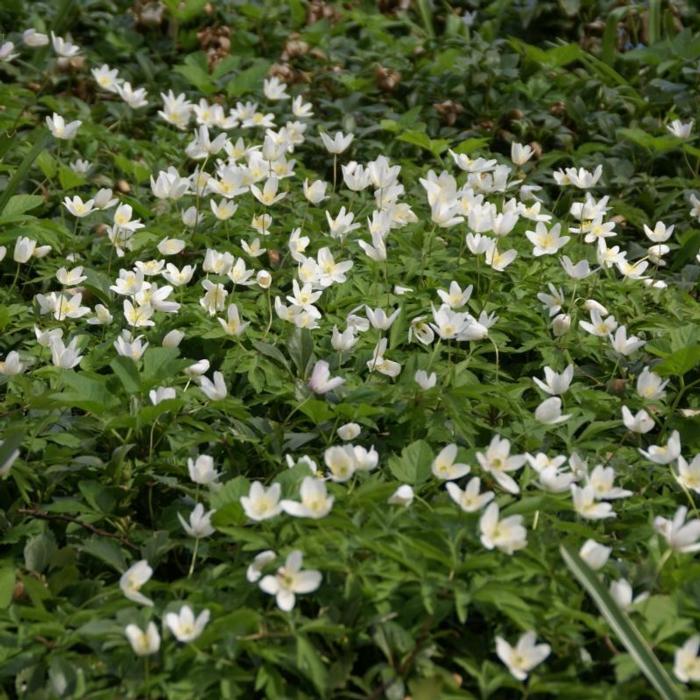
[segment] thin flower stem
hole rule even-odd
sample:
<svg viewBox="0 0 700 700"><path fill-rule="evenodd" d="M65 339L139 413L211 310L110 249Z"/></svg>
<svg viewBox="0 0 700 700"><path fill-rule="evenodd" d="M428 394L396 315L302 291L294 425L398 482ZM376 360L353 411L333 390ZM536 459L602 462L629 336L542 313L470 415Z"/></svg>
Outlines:
<svg viewBox="0 0 700 700"><path fill-rule="evenodd" d="M187 578L189 579L193 574L195 569L195 565L197 557L200 538L195 538L195 544Z"/></svg>

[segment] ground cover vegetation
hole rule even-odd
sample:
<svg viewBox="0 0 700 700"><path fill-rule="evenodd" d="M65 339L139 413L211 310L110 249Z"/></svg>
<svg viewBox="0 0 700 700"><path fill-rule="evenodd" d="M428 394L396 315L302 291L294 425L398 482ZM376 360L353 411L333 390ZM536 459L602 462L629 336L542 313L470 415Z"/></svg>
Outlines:
<svg viewBox="0 0 700 700"><path fill-rule="evenodd" d="M698 698L700 630L700 305L700 153L696 125L700 71L700 13L692 2L582 0L431 2L212 1L4 0L0 15L0 693L5 698L414 698Z"/></svg>

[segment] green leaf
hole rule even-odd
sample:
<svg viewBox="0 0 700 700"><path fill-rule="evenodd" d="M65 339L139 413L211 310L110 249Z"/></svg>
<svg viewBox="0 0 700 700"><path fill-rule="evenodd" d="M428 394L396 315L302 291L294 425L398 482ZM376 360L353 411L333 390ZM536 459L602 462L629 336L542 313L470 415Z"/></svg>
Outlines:
<svg viewBox="0 0 700 700"><path fill-rule="evenodd" d="M263 59L257 59L250 67L242 71L226 85L226 90L228 97L238 97L246 93L256 91L260 89L262 82L270 67L271 63Z"/></svg>
<svg viewBox="0 0 700 700"><path fill-rule="evenodd" d="M567 566L591 597L603 616L644 674L664 700L681 700L682 696L662 665L657 658L646 641L625 613L616 603L609 592L602 584L595 572L590 568L576 552L565 545L560 545L560 552Z"/></svg>
<svg viewBox="0 0 700 700"><path fill-rule="evenodd" d="M21 429L18 426L14 425L6 430L8 434L2 441L0 445L0 474L15 460L15 451L19 450L25 436L25 431Z"/></svg>
<svg viewBox="0 0 700 700"><path fill-rule="evenodd" d="M115 569L116 571L121 573L125 571L128 567L121 548L112 540L95 536L84 542L80 548L82 552L89 554L99 559Z"/></svg>
<svg viewBox="0 0 700 700"><path fill-rule="evenodd" d="M436 158L449 147L449 141L442 139L431 139L425 132L417 130L409 130L401 133L397 138L398 140L415 145L431 152Z"/></svg>
<svg viewBox="0 0 700 700"><path fill-rule="evenodd" d="M3 217L7 217L19 215L36 208L44 203L44 198L38 195L20 194L11 197L2 211Z"/></svg>
<svg viewBox="0 0 700 700"><path fill-rule="evenodd" d="M63 189L66 190L74 189L83 185L87 182L85 178L82 174L74 172L71 168L64 166L59 166L59 181Z"/></svg>
<svg viewBox="0 0 700 700"><path fill-rule="evenodd" d="M10 605L13 596L15 581L15 568L10 564L4 564L0 569L0 609L5 609Z"/></svg>
<svg viewBox="0 0 700 700"><path fill-rule="evenodd" d="M206 55L202 52L198 52L185 57L183 64L174 67L173 71L181 75L195 88L206 95L216 92L216 85L208 71Z"/></svg>
<svg viewBox="0 0 700 700"><path fill-rule="evenodd" d="M654 371L663 376L682 376L700 364L700 345L694 345L685 347L667 356L662 362L655 366Z"/></svg>
<svg viewBox="0 0 700 700"><path fill-rule="evenodd" d="M60 393L52 394L50 398L64 405L78 408L95 413L97 415L106 415L117 403L115 396L107 387L106 378L98 375L89 376L84 372L76 373L66 369L62 374L62 380L66 390Z"/></svg>
<svg viewBox="0 0 700 700"><path fill-rule="evenodd" d="M118 356L110 364L110 366L121 382L128 394L133 394L140 391L140 377L135 363L130 357Z"/></svg>
<svg viewBox="0 0 700 700"><path fill-rule="evenodd" d="M391 472L395 478L405 483L413 485L422 483L428 478L431 472L431 467L433 459L433 453L428 443L423 440L417 440L402 450L400 457L392 456L389 460L388 464Z"/></svg>
<svg viewBox="0 0 700 700"><path fill-rule="evenodd" d="M306 377L313 352L313 339L311 333L308 329L295 328L290 337L288 344L288 348L289 354L297 369L298 374L302 377Z"/></svg>
<svg viewBox="0 0 700 700"><path fill-rule="evenodd" d="M296 664L298 669L306 676L311 679L319 694L324 695L328 684L328 673L317 650L304 635L298 634L296 639L297 643L297 651Z"/></svg>
<svg viewBox="0 0 700 700"><path fill-rule="evenodd" d="M34 145L24 158L17 169L12 176L0 196L0 212L3 212L8 202L24 179L35 160L44 149L51 139L50 134L45 132L40 138L39 135L43 129L35 131L30 136L29 142L34 141Z"/></svg>
<svg viewBox="0 0 700 700"><path fill-rule="evenodd" d="M57 549L55 540L53 536L49 531L35 536L29 539L24 548L24 555L25 565L28 570L37 573L41 573L48 568L49 564Z"/></svg>

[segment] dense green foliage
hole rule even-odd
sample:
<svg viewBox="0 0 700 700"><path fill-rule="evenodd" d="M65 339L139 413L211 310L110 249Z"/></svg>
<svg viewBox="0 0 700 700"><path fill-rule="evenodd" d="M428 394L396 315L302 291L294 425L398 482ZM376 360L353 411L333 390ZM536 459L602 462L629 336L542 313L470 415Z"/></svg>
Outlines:
<svg viewBox="0 0 700 700"><path fill-rule="evenodd" d="M700 570L692 531L683 543L664 535L665 522L685 506L688 520L700 517L700 304L700 150L695 130L682 131L699 113L700 13L687 2L618 3L604 0L333 3L311 2L3 0L0 58L0 698L54 698L373 698L567 698L585 700L699 697L700 660L684 662L677 650L700 631ZM256 480L294 502L316 468L334 502L325 517L292 517L293 506L256 521L246 501ZM526 538L487 530L488 499L467 513L455 495L477 476L504 518L520 515ZM522 681L495 648L532 630L549 651ZM275 573L297 549L311 574L290 610L275 592ZM182 641L166 618L186 605L211 617L193 641ZM61 58L54 44L28 46L21 33L27 28L72 39L80 51ZM170 90L195 104L182 129L159 113ZM160 646L141 656L124 629L156 622ZM106 64L146 98L100 88L92 71ZM508 440L519 464L506 474L488 449L496 435ZM311 117L274 95L272 75L313 108ZM121 576L142 559L152 568L139 595ZM349 161L373 165L368 187L348 188ZM532 249L541 226L568 239L544 255ZM571 365L574 376L562 391L541 388L545 367L561 374ZM185 530L196 503L214 514L196 538ZM331 236L328 228L343 207L354 213L355 231ZM588 539L612 549L597 571L581 548ZM353 134L350 146L334 156L319 134ZM496 160L504 186L478 173L477 157ZM54 114L81 122L73 138L58 137ZM224 131L209 114L216 104L238 116ZM206 359L205 378L222 373L224 397L191 367ZM227 159L238 192L232 199L221 189ZM587 483L597 490L589 511L575 499ZM592 334L583 326L598 312L612 325ZM107 188L118 202L79 208ZM622 408L644 413L651 426L623 421ZM612 593L611 582L631 583L635 601ZM258 576L249 567L257 554L275 552ZM244 124L258 108L274 131ZM478 252L478 233L498 240L498 249ZM271 203L262 188L274 180L285 197ZM561 257L590 264L591 275L570 270ZM320 203L301 183L327 182ZM324 387L323 362L342 383ZM402 484L414 494L404 506L394 494ZM229 144L209 147L198 127ZM605 482L597 465L614 468L615 484ZM187 264L195 269L183 284L172 281ZM219 477L214 478L197 456L210 456ZM643 389L656 377L669 383L657 391ZM471 470L448 476L453 460ZM136 269L131 293L119 286ZM238 207L229 219L221 211L228 201ZM562 182L560 170L585 168ZM178 269L161 279L165 263Z"/></svg>

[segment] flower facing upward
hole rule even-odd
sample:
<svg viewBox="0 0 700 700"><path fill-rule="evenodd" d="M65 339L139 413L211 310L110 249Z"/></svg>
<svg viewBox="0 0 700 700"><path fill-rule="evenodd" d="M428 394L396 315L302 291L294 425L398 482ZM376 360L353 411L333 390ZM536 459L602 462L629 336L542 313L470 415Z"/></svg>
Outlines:
<svg viewBox="0 0 700 700"><path fill-rule="evenodd" d="M280 567L274 576L270 575L263 577L259 584L261 589L265 592L276 597L276 603L280 609L287 612L293 610L296 600L296 595L313 592L320 586L322 575L318 570L310 570L302 571L303 553L298 550L294 550L288 555L284 566Z"/></svg>
<svg viewBox="0 0 700 700"><path fill-rule="evenodd" d="M496 647L497 655L515 678L522 681L526 679L530 671L548 657L552 648L547 644L536 644L536 633L530 630L520 637L516 645L512 646L501 637L496 637Z"/></svg>
<svg viewBox="0 0 700 700"><path fill-rule="evenodd" d="M195 640L200 636L209 620L210 616L209 610L204 610L195 618L192 609L187 605L183 605L178 613L167 613L164 618L164 622L179 642L189 642Z"/></svg>

